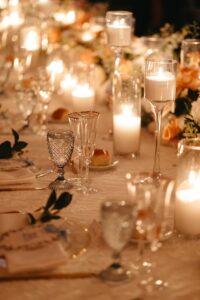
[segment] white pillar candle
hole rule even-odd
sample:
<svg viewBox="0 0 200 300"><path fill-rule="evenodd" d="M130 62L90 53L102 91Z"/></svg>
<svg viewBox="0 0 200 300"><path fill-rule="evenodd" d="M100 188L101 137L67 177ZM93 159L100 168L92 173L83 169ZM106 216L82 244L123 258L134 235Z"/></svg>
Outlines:
<svg viewBox="0 0 200 300"><path fill-rule="evenodd" d="M135 116L132 112L125 108L124 108L122 112L122 113L114 115L113 119L114 141L114 147L116 152L120 154L126 154L135 153L135 154L138 152L140 137L141 120L140 116Z"/></svg>
<svg viewBox="0 0 200 300"><path fill-rule="evenodd" d="M154 101L161 101L165 102L167 101L174 100L175 98L176 86L176 82L175 75L170 72L166 71L162 71L162 69L160 69L158 73L153 75L150 75L145 78L145 95L147 99L153 102Z"/></svg>
<svg viewBox="0 0 200 300"><path fill-rule="evenodd" d="M24 48L28 51L35 51L39 50L40 46L40 35L37 28L34 26L30 26L30 27L22 29L21 36L21 47Z"/></svg>
<svg viewBox="0 0 200 300"><path fill-rule="evenodd" d="M95 99L95 94L93 89L86 85L78 85L72 92L72 98L73 110L76 111L83 111L92 110L94 109Z"/></svg>
<svg viewBox="0 0 200 300"><path fill-rule="evenodd" d="M178 188L176 192L175 211L175 225L176 229L182 233L192 235L200 234L200 189L194 188L190 186L185 185L185 186L186 187Z"/></svg>
<svg viewBox="0 0 200 300"><path fill-rule="evenodd" d="M112 24L108 24L107 26L108 44L112 46L121 47L130 45L131 41L131 26L124 24L123 20L118 20L120 21L115 20Z"/></svg>

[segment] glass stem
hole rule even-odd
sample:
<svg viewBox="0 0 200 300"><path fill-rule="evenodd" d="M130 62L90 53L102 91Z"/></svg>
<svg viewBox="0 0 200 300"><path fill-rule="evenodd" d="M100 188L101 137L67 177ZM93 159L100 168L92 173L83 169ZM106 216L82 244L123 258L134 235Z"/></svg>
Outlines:
<svg viewBox="0 0 200 300"><path fill-rule="evenodd" d="M57 179L60 180L64 180L64 166L60 167L58 167L57 172L58 176Z"/></svg>
<svg viewBox="0 0 200 300"><path fill-rule="evenodd" d="M160 139L161 129L162 113L162 109L160 109L154 106L155 118L156 127L155 134L155 147L154 160L153 171L153 175L155 175L159 178L161 176L160 165Z"/></svg>
<svg viewBox="0 0 200 300"><path fill-rule="evenodd" d="M89 175L89 168L90 160L91 159L87 158L85 160L85 169L84 180L83 178L84 182L84 185L87 190L89 187L89 180L90 182Z"/></svg>
<svg viewBox="0 0 200 300"><path fill-rule="evenodd" d="M115 267L119 267L120 266L120 262L121 258L120 252L118 252L114 251L112 255L113 261L114 261L112 265Z"/></svg>

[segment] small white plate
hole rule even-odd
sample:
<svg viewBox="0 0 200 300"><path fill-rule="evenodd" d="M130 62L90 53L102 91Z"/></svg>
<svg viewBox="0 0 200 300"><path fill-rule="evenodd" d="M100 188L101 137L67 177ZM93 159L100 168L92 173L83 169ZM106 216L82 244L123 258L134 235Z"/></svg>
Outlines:
<svg viewBox="0 0 200 300"><path fill-rule="evenodd" d="M119 162L118 160L113 160L111 164L103 166L94 166L90 165L90 169L96 171L103 171L113 168L117 166Z"/></svg>

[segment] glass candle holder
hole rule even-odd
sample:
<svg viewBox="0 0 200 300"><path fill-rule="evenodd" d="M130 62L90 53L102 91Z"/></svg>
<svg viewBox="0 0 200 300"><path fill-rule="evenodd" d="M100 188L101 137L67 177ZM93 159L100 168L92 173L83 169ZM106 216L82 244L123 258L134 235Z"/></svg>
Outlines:
<svg viewBox="0 0 200 300"><path fill-rule="evenodd" d="M186 39L182 41L181 48L181 66L184 67L200 68L200 39Z"/></svg>
<svg viewBox="0 0 200 300"><path fill-rule="evenodd" d="M110 46L117 47L123 47L127 46L131 44L132 29L133 21L133 17L131 12L125 11L108 11L106 15L107 33L107 37L108 43Z"/></svg>
<svg viewBox="0 0 200 300"><path fill-rule="evenodd" d="M200 217L199 219L200 211L200 138L195 138L193 139L184 139L179 142L178 147L178 167L176 181L176 189L175 212L175 226L178 231L183 234L193 236L200 235Z"/></svg>
<svg viewBox="0 0 200 300"><path fill-rule="evenodd" d="M114 145L114 150L116 154L125 155L137 155L139 152L140 139L141 121L141 83L139 78L129 78L127 79L123 79L121 85L120 96L114 104L113 109L113 123Z"/></svg>
<svg viewBox="0 0 200 300"><path fill-rule="evenodd" d="M134 20L132 13L128 11L108 11L106 15L107 40L108 44L114 51L115 55L114 70L112 84L112 91L113 101L118 98L120 93L121 79L120 69L122 53L122 49L127 46L131 44L132 35Z"/></svg>
<svg viewBox="0 0 200 300"><path fill-rule="evenodd" d="M75 65L74 66L74 75L73 77L75 81L75 84L72 91L72 103L73 111L76 112L84 111L93 110L95 105L95 91L93 86L94 70L94 65L85 63L84 62L80 62Z"/></svg>

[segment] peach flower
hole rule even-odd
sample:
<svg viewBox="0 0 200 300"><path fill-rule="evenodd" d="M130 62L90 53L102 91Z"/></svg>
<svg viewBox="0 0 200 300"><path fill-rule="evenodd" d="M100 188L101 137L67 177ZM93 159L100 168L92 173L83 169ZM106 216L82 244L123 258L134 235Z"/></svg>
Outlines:
<svg viewBox="0 0 200 300"><path fill-rule="evenodd" d="M180 68L177 75L176 83L176 87L177 95L178 95L185 89L189 89L196 90L200 89L200 77L199 70L194 68L184 67L180 67Z"/></svg>
<svg viewBox="0 0 200 300"><path fill-rule="evenodd" d="M171 120L164 128L162 135L162 139L165 141L169 141L177 137L178 134L182 131L180 127L179 126L179 120L176 118L175 118Z"/></svg>

